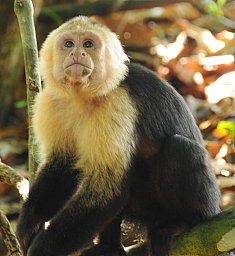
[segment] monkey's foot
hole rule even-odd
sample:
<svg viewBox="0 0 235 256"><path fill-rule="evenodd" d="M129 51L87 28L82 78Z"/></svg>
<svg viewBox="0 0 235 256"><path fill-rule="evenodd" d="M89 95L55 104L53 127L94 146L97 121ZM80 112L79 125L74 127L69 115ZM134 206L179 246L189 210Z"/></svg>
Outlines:
<svg viewBox="0 0 235 256"><path fill-rule="evenodd" d="M121 246L117 248L112 248L111 246L105 245L98 245L100 244L92 246L88 249L83 250L80 256L114 256L125 256L126 254L124 250Z"/></svg>

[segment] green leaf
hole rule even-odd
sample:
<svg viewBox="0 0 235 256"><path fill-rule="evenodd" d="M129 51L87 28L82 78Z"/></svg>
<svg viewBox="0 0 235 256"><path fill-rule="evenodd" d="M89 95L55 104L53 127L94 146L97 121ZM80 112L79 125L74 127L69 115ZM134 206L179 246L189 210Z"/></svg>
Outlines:
<svg viewBox="0 0 235 256"><path fill-rule="evenodd" d="M224 130L228 130L229 132L229 137L232 138L234 137L235 124L233 122L225 121L220 121L217 126L217 130L222 133L223 133Z"/></svg>
<svg viewBox="0 0 235 256"><path fill-rule="evenodd" d="M54 20L57 24L59 26L63 24L63 21L61 17L55 12L51 9L49 8L47 8L44 10L45 14L46 14Z"/></svg>
<svg viewBox="0 0 235 256"><path fill-rule="evenodd" d="M226 4L227 1L225 0L217 0L217 6L222 7Z"/></svg>
<svg viewBox="0 0 235 256"><path fill-rule="evenodd" d="M18 101L14 103L14 107L19 109L27 107L27 100L20 100L22 101Z"/></svg>
<svg viewBox="0 0 235 256"><path fill-rule="evenodd" d="M212 1L210 2L206 5L205 6L205 11L209 13L215 13L217 11L218 7L216 3Z"/></svg>

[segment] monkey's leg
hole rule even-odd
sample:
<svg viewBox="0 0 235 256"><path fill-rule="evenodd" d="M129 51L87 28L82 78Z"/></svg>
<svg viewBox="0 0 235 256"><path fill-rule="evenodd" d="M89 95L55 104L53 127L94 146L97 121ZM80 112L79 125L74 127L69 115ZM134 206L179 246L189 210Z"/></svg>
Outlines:
<svg viewBox="0 0 235 256"><path fill-rule="evenodd" d="M24 250L26 252L29 245L30 241L35 233L37 233L41 225L44 225L44 222L52 218L58 210L59 210L72 194L76 188L78 183L77 178L75 175L76 172L72 169L72 161L67 161L61 158L57 158L53 155L48 162L39 168L37 178L33 184L30 190L28 198L24 204L21 211L19 220L17 228L17 234Z"/></svg>
<svg viewBox="0 0 235 256"><path fill-rule="evenodd" d="M92 241L121 211L129 199L129 184L123 180L120 189L120 193L110 195L110 184L104 184L101 190L96 191L97 186L93 187L92 185L96 177L91 176L84 181L81 187L66 205L51 221L50 225L47 230L40 230L33 240L29 249L28 256L65 256L77 251L79 251L90 245Z"/></svg>
<svg viewBox="0 0 235 256"><path fill-rule="evenodd" d="M99 240L98 244L95 245L88 249L83 251L81 255L82 256L94 256L92 255L101 256L118 256L125 255L125 252L123 246L121 242L121 224L122 218L120 217L115 218L110 224L108 224L100 234L99 236Z"/></svg>
<svg viewBox="0 0 235 256"><path fill-rule="evenodd" d="M174 135L165 141L156 156L156 171L160 171L155 181L157 199L160 207L157 211L158 219L154 220L154 218L148 223L149 231L150 248L151 256L165 256L170 249L172 237L176 233L182 228L192 226L200 222L211 219L220 211L219 207L220 195L216 180L210 161L211 161L205 148L201 146L195 141L179 135Z"/></svg>

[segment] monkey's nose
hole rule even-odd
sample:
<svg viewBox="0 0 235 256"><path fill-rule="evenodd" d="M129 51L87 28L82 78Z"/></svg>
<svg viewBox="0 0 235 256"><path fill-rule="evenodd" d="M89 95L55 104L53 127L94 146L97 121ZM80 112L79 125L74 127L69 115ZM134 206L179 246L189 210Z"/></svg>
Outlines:
<svg viewBox="0 0 235 256"><path fill-rule="evenodd" d="M71 52L70 55L75 61L77 61L81 58L83 58L87 56L86 52L81 50L75 51L77 50L75 50Z"/></svg>
<svg viewBox="0 0 235 256"><path fill-rule="evenodd" d="M70 54L71 57L73 58L77 58L78 54L77 55L76 51L72 51Z"/></svg>
<svg viewBox="0 0 235 256"><path fill-rule="evenodd" d="M86 57L86 53L82 51L80 54L81 54L81 57Z"/></svg>

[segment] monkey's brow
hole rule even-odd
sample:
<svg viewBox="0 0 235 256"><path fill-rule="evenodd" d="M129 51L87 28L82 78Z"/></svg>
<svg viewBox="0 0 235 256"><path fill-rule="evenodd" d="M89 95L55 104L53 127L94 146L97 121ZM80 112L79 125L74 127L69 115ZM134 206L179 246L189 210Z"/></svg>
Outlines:
<svg viewBox="0 0 235 256"><path fill-rule="evenodd" d="M76 38L78 36L82 36L80 37L88 35L95 36L97 37L98 36L94 31L90 30L87 31L74 31L68 32L70 31L65 31L65 32L61 37L61 38L65 38L67 37L69 38L74 37Z"/></svg>

